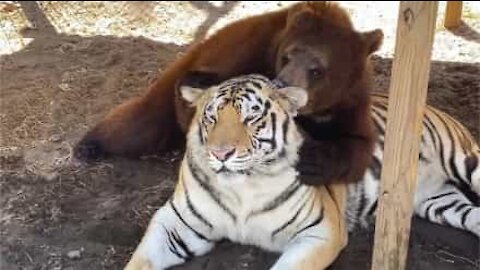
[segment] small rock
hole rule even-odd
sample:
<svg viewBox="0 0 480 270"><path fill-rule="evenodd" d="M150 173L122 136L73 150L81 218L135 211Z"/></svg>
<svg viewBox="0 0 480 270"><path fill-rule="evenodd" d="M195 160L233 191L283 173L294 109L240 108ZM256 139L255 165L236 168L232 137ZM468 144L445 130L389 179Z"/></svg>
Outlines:
<svg viewBox="0 0 480 270"><path fill-rule="evenodd" d="M67 257L70 259L77 259L81 258L81 250L72 250L67 253Z"/></svg>
<svg viewBox="0 0 480 270"><path fill-rule="evenodd" d="M72 90L69 84L67 83L62 83L57 86L63 91L67 92Z"/></svg>
<svg viewBox="0 0 480 270"><path fill-rule="evenodd" d="M59 134L55 134L53 135L49 138L50 143L51 142L56 142L54 143L59 142L63 139L62 138Z"/></svg>

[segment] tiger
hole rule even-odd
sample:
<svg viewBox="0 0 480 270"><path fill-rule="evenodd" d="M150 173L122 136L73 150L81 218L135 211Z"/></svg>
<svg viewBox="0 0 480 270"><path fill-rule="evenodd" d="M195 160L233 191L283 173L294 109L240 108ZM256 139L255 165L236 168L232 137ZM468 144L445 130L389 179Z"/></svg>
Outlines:
<svg viewBox="0 0 480 270"><path fill-rule="evenodd" d="M203 255L214 247L215 242L226 239L239 243L258 246L269 251L284 253L270 269L323 269L332 263L346 244L347 232L342 212L346 202L345 187L340 185L313 187L300 183L295 167L303 138L294 121L298 109L307 103L308 95L305 89L293 87L278 88L275 83L260 75L253 74L230 79L205 89L182 85L179 90L183 98L195 107L196 111L187 134L185 153L180 165L178 180L173 195L153 216L142 239L133 254L125 269L163 269L180 264L196 256Z"/></svg>
<svg viewBox="0 0 480 270"><path fill-rule="evenodd" d="M372 162L363 179L356 183L312 186L302 184L295 168L303 139L301 130L294 121L298 110L307 103L308 96L302 88L280 86L262 75L252 74L234 78L204 89L184 85L180 86L182 97L197 108L187 136L186 150L180 166L178 180L173 195L154 215L125 269L163 269L183 263L212 249L217 241L226 239L242 244L254 245L269 251L282 253L270 269L324 269L332 263L347 244L349 232L359 226L368 226L376 212L382 162L388 97L380 94L373 94L371 110L378 136ZM480 236L480 208L478 204L480 188L479 148L468 131L457 121L448 115L432 107L427 107L423 122L419 157L418 182L415 197L415 213L432 222L463 229Z"/></svg>

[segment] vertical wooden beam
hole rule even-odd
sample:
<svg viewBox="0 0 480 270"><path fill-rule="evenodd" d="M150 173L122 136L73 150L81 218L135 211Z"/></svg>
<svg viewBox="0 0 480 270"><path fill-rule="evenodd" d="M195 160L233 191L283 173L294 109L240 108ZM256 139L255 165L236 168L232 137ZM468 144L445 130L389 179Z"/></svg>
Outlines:
<svg viewBox="0 0 480 270"><path fill-rule="evenodd" d="M447 1L447 5L445 15L444 24L445 28L453 29L459 26L461 22L462 8L462 1Z"/></svg>
<svg viewBox="0 0 480 270"><path fill-rule="evenodd" d="M397 26L395 52L393 63L385 139L384 161L381 177L381 188L379 192L379 205L377 212L375 235L375 242L372 265L372 270L400 270L405 269L415 186L421 131L421 126L426 100L431 55L438 5L438 1L401 1L399 9Z"/></svg>

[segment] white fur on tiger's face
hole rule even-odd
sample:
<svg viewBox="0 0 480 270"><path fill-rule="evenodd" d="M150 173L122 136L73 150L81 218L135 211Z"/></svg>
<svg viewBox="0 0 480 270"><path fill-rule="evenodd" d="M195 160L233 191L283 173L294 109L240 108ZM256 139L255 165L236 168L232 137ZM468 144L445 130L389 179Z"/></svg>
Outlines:
<svg viewBox="0 0 480 270"><path fill-rule="evenodd" d="M307 93L302 89L292 87L276 89L274 85L267 79L256 75L250 75L233 79L207 89L190 88L184 85L181 91L185 98L196 105L197 109L196 116L192 122L187 139L187 147L199 164L207 165L220 181L233 182L240 182L246 180L250 175L261 174L273 175L287 167L291 167L297 160L297 151L302 139L295 126L291 124L297 109L307 102Z"/></svg>

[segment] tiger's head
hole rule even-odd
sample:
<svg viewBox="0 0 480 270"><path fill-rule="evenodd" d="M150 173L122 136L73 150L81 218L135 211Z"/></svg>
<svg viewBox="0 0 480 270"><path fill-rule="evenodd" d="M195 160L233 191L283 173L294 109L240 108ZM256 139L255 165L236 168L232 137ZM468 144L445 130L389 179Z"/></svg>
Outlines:
<svg viewBox="0 0 480 270"><path fill-rule="evenodd" d="M278 88L268 78L258 75L247 75L228 80L213 86L202 88L185 85L179 86L182 97L197 108L187 136L187 151L197 164L205 165L210 170L221 178L229 180L236 179L244 179L248 176L256 174L274 175L297 161L299 148L302 142L302 138L296 127L293 119L299 109L307 103L308 94L305 90L294 87Z"/></svg>

